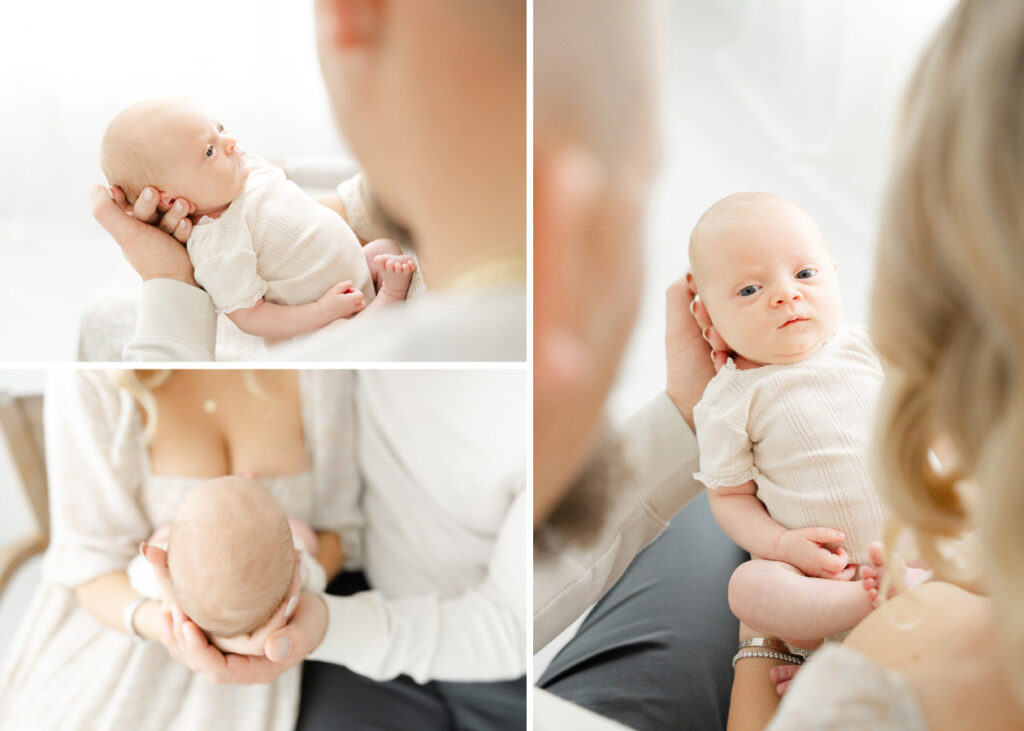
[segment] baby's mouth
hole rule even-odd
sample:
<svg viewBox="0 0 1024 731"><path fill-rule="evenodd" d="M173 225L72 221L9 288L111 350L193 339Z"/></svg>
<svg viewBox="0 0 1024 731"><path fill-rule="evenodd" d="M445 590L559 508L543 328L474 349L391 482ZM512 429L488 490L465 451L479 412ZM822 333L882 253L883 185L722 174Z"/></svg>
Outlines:
<svg viewBox="0 0 1024 731"><path fill-rule="evenodd" d="M782 329L787 327L795 323L808 321L809 318L797 316L793 316L780 326L778 329Z"/></svg>

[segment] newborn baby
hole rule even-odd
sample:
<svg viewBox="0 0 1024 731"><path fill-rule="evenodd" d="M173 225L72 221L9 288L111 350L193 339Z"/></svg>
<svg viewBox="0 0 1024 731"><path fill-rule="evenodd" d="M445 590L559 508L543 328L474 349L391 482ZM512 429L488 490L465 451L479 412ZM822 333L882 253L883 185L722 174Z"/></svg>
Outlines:
<svg viewBox="0 0 1024 731"><path fill-rule="evenodd" d="M166 536L169 580L162 588L150 564L138 555L128 569L131 585L141 595L159 599L169 590L187 616L208 635L212 643L227 653L262 655L266 637L286 624L296 606L299 590L323 591L326 581L324 570L315 559L317 538L310 527L299 521L290 521L275 498L260 482L249 478L230 476L207 481L189 492L169 528L155 532L150 542L157 543Z"/></svg>
<svg viewBox="0 0 1024 731"><path fill-rule="evenodd" d="M218 312L226 313L245 332L274 339L287 338L319 328L335 320L404 300L416 265L392 240L378 239L363 247L347 223L335 212L315 202L277 168L245 152L217 119L186 99L159 99L137 103L120 112L109 125L102 142L101 165L110 185L121 188L130 204L149 186L157 188L162 208L168 208L177 200L190 202L188 213L194 227L186 244L197 282L209 293Z"/></svg>
<svg viewBox="0 0 1024 731"><path fill-rule="evenodd" d="M864 587L852 581L857 565L870 562L868 545L880 539L882 510L869 476L868 444L874 406L883 375L866 332L840 326L841 304L836 269L815 223L802 208L783 198L765 193L740 193L719 201L701 217L690 238L690 261L697 291L714 327L734 355L713 379L694 411L701 471L694 476L706 485L713 514L725 532L752 555L752 560L738 567L729 584L729 602L734 612L746 625L803 647L815 646L822 638L848 631L874 608Z"/></svg>

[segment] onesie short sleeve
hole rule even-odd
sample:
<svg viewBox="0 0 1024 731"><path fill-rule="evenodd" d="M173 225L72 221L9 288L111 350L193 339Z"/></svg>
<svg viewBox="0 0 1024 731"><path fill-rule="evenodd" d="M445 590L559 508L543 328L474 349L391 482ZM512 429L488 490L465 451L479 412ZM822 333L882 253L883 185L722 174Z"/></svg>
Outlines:
<svg viewBox="0 0 1024 731"><path fill-rule="evenodd" d="M736 369L725 367L709 384L702 399L694 409L694 419L699 452L700 471L694 474L694 478L705 484L710 490L722 486L737 486L757 477L759 472L753 461L752 443L746 429L750 398L736 383Z"/></svg>
<svg viewBox="0 0 1024 731"><path fill-rule="evenodd" d="M227 227L221 226L219 221L196 225L188 242L187 249L194 268L195 279L209 294L218 313L229 313L235 310L252 307L267 292L268 284L257 272L257 258L248 229L243 225Z"/></svg>

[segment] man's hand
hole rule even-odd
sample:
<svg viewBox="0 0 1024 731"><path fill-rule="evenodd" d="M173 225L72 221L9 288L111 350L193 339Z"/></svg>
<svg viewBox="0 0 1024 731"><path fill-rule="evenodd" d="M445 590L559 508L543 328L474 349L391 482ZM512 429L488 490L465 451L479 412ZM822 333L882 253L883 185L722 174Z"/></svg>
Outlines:
<svg viewBox="0 0 1024 731"><path fill-rule="evenodd" d="M209 643L202 631L175 606L164 618L163 642L172 657L205 677L214 684L265 684L271 682L288 669L299 663L320 644L326 631L328 618L326 604L318 595L303 590L294 614L289 624L270 635L265 644L266 656L225 654Z"/></svg>
<svg viewBox="0 0 1024 731"><path fill-rule="evenodd" d="M699 402L708 383L715 374L710 358L711 349L706 341L702 338L700 328L688 312L695 297L691 284L692 278L689 274L670 285L666 293L666 335L665 339L667 372L666 393L693 430L693 408Z"/></svg>
<svg viewBox="0 0 1024 731"><path fill-rule="evenodd" d="M808 576L836 580L848 580L853 578L857 568L855 564L850 564L847 552L839 543L845 539L844 534L832 528L818 527L788 530L780 534L770 558L791 564Z"/></svg>
<svg viewBox="0 0 1024 731"><path fill-rule="evenodd" d="M146 188L132 207L118 187L109 190L97 184L90 191L93 204L93 216L116 241L131 266L137 271L144 281L156 278L168 278L196 286L192 264L182 243L186 242L191 232L191 223L186 216L193 206L179 198L166 212L159 209L160 195L152 188Z"/></svg>

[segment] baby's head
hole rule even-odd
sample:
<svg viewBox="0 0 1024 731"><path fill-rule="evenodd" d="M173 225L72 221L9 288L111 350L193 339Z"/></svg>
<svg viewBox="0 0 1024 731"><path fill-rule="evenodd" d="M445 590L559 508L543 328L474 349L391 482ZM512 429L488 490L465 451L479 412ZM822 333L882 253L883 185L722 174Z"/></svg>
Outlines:
<svg viewBox="0 0 1024 731"><path fill-rule="evenodd" d="M129 202L134 202L145 186L157 187L165 205L175 198L185 198L195 206L195 211L203 212L223 208L243 192L249 171L244 152L220 122L193 102L183 99L156 99L137 103L121 111L108 126L101 145L101 165L110 185L121 187Z"/></svg>
<svg viewBox="0 0 1024 731"><path fill-rule="evenodd" d="M690 236L689 257L696 288L718 333L735 352L757 363L793 363L810 356L835 332L842 314L836 267L828 253L821 233L814 221L802 208L782 197L765 193L736 193L716 203L702 215Z"/></svg>
<svg viewBox="0 0 1024 731"><path fill-rule="evenodd" d="M184 612L212 639L238 638L229 651L246 652L251 648L238 646L259 629L265 628L270 620L285 614L279 611L289 595L296 590L297 564L291 529L283 508L260 483L252 479L232 476L211 480L195 488L187 495L172 524L167 551L167 565L175 597ZM262 643L258 641L249 654L262 654Z"/></svg>

